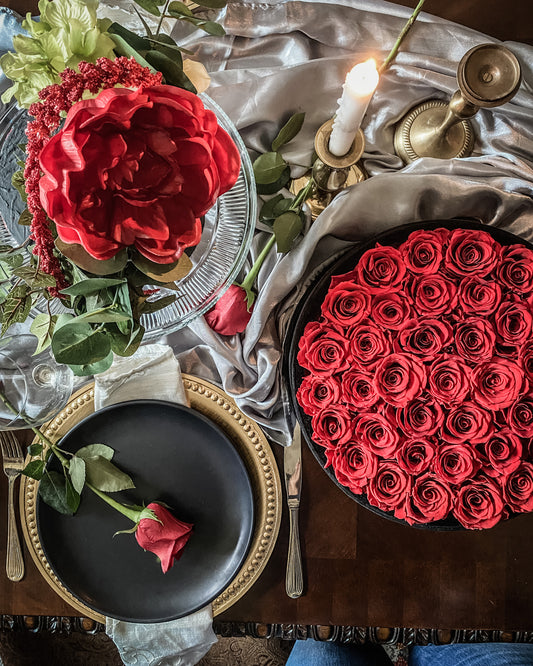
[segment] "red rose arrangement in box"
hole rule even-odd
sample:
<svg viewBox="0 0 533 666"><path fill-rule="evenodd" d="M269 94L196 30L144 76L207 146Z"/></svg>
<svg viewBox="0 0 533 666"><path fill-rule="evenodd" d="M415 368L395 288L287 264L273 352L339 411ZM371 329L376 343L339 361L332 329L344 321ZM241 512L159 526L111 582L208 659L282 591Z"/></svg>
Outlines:
<svg viewBox="0 0 533 666"><path fill-rule="evenodd" d="M399 247L377 245L365 252L352 272L334 277L321 307L321 318L306 325L300 344L297 362L308 371L296 393L300 406L311 419L314 441L321 446L338 482L357 495L365 494L370 504L414 526L454 518L466 529L488 529L512 514L533 510L533 251L519 244L502 246L487 231L466 229L414 230Z"/></svg>

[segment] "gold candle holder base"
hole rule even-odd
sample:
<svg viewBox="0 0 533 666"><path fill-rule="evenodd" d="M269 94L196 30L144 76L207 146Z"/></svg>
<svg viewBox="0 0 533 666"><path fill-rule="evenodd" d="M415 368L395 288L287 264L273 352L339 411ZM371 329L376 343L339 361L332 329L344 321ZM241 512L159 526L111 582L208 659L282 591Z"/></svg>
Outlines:
<svg viewBox="0 0 533 666"><path fill-rule="evenodd" d="M310 172L291 182L290 191L295 195L313 179L315 185L305 201L310 209L313 222L342 189L360 182L366 179L367 175L362 166L356 164L364 152L364 135L360 128L357 133L350 149L346 155L337 156L329 151L329 139L332 131L333 119L330 119L321 126L315 136L315 150L317 157Z"/></svg>
<svg viewBox="0 0 533 666"><path fill-rule="evenodd" d="M480 44L467 52L460 61L457 74L458 89L452 96L448 104L439 100L432 100L419 105L409 111L396 128L394 139L395 152L406 164L422 157L431 157L443 159L459 158L469 156L472 152L474 145L474 135L472 126L468 119L475 115L479 109L498 106L507 102L516 94L521 82L521 71L519 62L512 52L500 44Z"/></svg>

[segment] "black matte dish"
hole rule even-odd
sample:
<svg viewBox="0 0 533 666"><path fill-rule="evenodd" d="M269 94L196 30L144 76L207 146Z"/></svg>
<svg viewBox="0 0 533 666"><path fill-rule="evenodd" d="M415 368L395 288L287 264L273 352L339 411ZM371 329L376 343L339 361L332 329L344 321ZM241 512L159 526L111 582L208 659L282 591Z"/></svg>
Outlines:
<svg viewBox="0 0 533 666"><path fill-rule="evenodd" d="M306 441L313 454L328 476L350 497L369 510L385 518L407 525L408 523L370 504L365 495L357 495L338 482L333 470L325 467L327 461L322 447L313 441L312 434L311 418L304 413L296 398L296 393L306 372L298 365L297 358L300 339L307 323L319 319L322 303L329 289L331 277L349 272L354 268L363 254L377 244L397 246L406 240L410 233L419 229L455 228L478 229L491 234L496 241L503 245L522 244L533 250L532 244L507 231L470 220L438 220L429 222L420 222L399 226L378 235L368 241L349 248L333 265L328 264L327 268L319 274L305 292L294 311L288 328L284 353L284 371L289 381L292 403ZM464 529L454 517L426 524L417 524L412 526L421 529L446 530L460 530Z"/></svg>
<svg viewBox="0 0 533 666"><path fill-rule="evenodd" d="M140 548L133 534L112 535L117 531L131 528L133 523L99 499L88 489L84 489L80 508L75 516L64 516L37 500L37 522L40 541L48 561L63 585L86 605L103 615L132 622L161 622L185 616L203 607L214 599L227 587L238 571L246 555L253 532L253 501L252 488L244 463L226 435L204 416L193 410L173 403L151 400L138 400L110 406L94 413L72 429L60 442L61 448L71 451L92 443L105 443L116 451L113 461L133 478L137 488L114 494L117 499L126 503L139 504L160 500L168 504L177 518L194 524L193 533L179 561L164 575L155 555Z"/></svg>

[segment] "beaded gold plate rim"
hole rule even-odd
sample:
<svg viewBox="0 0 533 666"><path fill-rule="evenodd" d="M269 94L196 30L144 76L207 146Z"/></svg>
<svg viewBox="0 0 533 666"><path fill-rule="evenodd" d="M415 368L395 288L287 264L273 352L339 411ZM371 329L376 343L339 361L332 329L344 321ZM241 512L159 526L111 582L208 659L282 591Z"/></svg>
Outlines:
<svg viewBox="0 0 533 666"><path fill-rule="evenodd" d="M242 413L232 399L220 389L209 382L184 373L183 380L186 393L191 407L210 419L222 429L234 444L247 468L253 489L255 516L254 532L248 554L239 572L230 584L212 603L213 615L217 615L225 611L248 592L259 577L271 556L279 531L282 509L282 488L276 461L266 438L257 423ZM24 537L33 561L45 579L58 595L80 613L98 622L105 623L105 617L86 606L66 589L54 573L45 556L39 539L36 522L36 502L38 481L22 476L20 490L21 519ZM75 393L57 417L42 427L45 435L53 441L57 441L75 425L94 411L94 384L90 383Z"/></svg>

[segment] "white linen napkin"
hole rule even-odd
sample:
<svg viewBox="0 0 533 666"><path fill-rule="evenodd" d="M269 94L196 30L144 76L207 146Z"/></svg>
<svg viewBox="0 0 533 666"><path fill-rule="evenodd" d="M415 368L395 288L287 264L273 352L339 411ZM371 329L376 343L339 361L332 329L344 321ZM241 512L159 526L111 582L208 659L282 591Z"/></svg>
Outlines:
<svg viewBox="0 0 533 666"><path fill-rule="evenodd" d="M210 605L188 616L170 622L145 624L132 623L106 618L106 632L117 646L122 660L126 665L145 666L194 666L217 640L212 627L212 610ZM95 377L95 409L129 400L148 398L165 400L188 405L179 364L171 348L165 345L152 344L140 347L132 357L124 358L116 357L111 368Z"/></svg>

